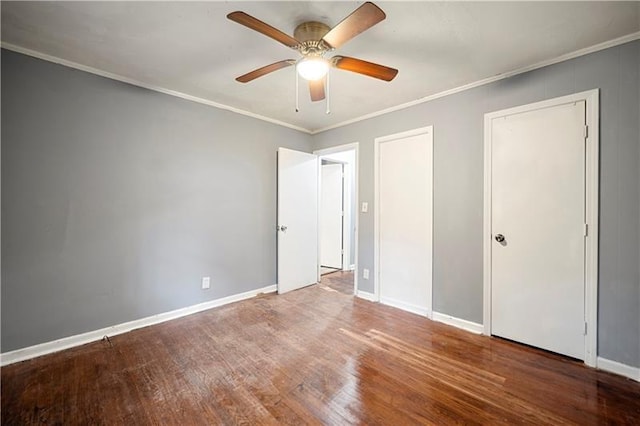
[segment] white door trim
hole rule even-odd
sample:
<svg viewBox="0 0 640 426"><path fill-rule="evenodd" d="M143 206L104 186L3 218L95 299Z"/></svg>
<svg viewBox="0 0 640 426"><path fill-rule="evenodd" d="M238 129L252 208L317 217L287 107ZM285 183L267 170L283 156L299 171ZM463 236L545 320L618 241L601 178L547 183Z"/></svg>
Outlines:
<svg viewBox="0 0 640 426"><path fill-rule="evenodd" d="M586 120L588 131L586 142L585 189L585 220L588 225L588 234L585 240L585 320L587 327L585 341L585 365L595 367L597 358L597 329L598 283L598 238L599 234L598 221L599 191L599 88L583 92L485 114L484 127L484 216L483 242L484 258L483 267L484 271L483 278L484 291L483 295L484 319L483 335L491 335L491 250L492 242L491 227L492 183L491 179L492 163L492 136L491 119L580 101L586 101Z"/></svg>
<svg viewBox="0 0 640 426"><path fill-rule="evenodd" d="M355 156L354 173L355 179L352 183L354 190L355 202L356 210L350 213L355 216L355 245L349 249L354 251L354 262L355 266L354 275L354 295L356 295L358 291L358 276L359 254L358 250L359 244L359 172L359 142L354 142L352 143L340 145L313 151L314 154L318 155L319 161L321 161L321 156L346 151L355 150ZM318 267L318 280L320 280L320 268ZM321 260L318 259L318 266Z"/></svg>
<svg viewBox="0 0 640 426"><path fill-rule="evenodd" d="M376 138L374 140L374 272L373 276L374 282L374 300L380 302L380 282L379 278L380 264L380 246L379 242L380 232L379 208L380 188L380 144L398 139L425 134L431 134L432 139L431 150L431 168L433 173L433 125ZM426 316L431 320L433 311L432 289L433 283L433 269L432 275L428 281L428 286L427 290L428 296L428 300ZM432 176L432 189L431 187L432 207L431 216L433 221L433 174ZM431 240L429 244L432 248L432 261L433 259L433 222L432 225Z"/></svg>

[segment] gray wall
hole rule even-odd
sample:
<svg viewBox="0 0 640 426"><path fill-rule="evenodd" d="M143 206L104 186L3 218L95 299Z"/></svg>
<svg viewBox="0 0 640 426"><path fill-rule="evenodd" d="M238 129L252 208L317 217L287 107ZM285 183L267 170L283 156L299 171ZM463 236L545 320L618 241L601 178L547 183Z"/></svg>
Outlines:
<svg viewBox="0 0 640 426"><path fill-rule="evenodd" d="M360 213L359 256L359 275L364 267L374 272L373 239L374 157L373 138L434 124L434 278L433 298L435 311L482 324L483 299L482 295L483 161L483 119L484 113L600 87L601 161L600 191L599 356L634 366L640 366L640 130L639 120L640 78L640 42L636 41L435 100L406 109L319 134L314 136L314 150L356 141L360 142L359 199L370 203L369 213ZM373 281L359 279L360 290L373 292Z"/></svg>
<svg viewBox="0 0 640 426"><path fill-rule="evenodd" d="M244 116L172 97L2 50L2 353L7 351L275 284L275 212L276 150L278 145L310 152L311 136ZM211 290L200 290L200 278L211 276Z"/></svg>

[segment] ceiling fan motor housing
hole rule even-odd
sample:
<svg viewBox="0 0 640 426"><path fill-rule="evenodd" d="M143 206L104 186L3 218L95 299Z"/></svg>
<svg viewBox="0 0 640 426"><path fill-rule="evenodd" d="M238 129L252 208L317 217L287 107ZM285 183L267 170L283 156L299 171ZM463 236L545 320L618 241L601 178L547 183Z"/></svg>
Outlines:
<svg viewBox="0 0 640 426"><path fill-rule="evenodd" d="M321 56L329 50L331 50L331 46L327 45L328 44L321 39L330 31L330 27L320 22L314 21L300 23L294 30L294 38L300 42L299 51L306 56Z"/></svg>
<svg viewBox="0 0 640 426"><path fill-rule="evenodd" d="M308 22L304 22L300 24L295 28L294 33L294 37L301 42L312 41L318 41L328 33L330 29L330 27L320 22L314 21L310 21Z"/></svg>

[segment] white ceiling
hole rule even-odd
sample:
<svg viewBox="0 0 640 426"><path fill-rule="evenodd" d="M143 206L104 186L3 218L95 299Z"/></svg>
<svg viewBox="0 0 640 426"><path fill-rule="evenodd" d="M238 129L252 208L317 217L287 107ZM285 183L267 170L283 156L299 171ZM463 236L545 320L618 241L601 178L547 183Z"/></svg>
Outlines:
<svg viewBox="0 0 640 426"><path fill-rule="evenodd" d="M389 83L339 70L332 71L330 92L331 114L326 116L324 102L310 103L306 85L301 80L300 113L294 110L294 68L278 71L246 84L237 83L234 78L256 68L279 60L299 57L296 52L262 35L226 19L228 12L242 10L289 34L302 21L318 20L334 26L363 2L8 2L2 1L2 42L7 47L28 49L141 82L145 85L159 87L222 104L314 131L480 80L556 58L562 55L640 31L640 2L376 2L387 13L387 19L352 40L334 53L376 62L399 69L397 78Z"/></svg>

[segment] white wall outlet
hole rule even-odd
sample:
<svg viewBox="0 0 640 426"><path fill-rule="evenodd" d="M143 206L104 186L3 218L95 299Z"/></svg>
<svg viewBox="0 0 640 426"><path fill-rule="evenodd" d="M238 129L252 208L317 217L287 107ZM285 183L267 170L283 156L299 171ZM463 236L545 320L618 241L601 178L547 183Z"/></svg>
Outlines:
<svg viewBox="0 0 640 426"><path fill-rule="evenodd" d="M209 289L210 287L210 277L203 277L202 280L202 289Z"/></svg>
<svg viewBox="0 0 640 426"><path fill-rule="evenodd" d="M368 202L362 202L361 208L361 212L363 213L367 213L368 211Z"/></svg>
<svg viewBox="0 0 640 426"><path fill-rule="evenodd" d="M368 281L369 277L369 269L363 269L363 279L367 279Z"/></svg>

